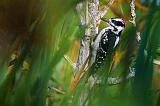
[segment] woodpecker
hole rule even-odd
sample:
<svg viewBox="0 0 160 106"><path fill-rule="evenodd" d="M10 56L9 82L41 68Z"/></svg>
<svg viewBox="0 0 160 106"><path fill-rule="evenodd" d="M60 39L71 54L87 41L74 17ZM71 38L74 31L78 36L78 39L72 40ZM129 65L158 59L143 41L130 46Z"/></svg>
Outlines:
<svg viewBox="0 0 160 106"><path fill-rule="evenodd" d="M95 37L92 43L92 54L91 63L93 67L91 71L94 71L91 73L95 73L95 71L96 71L102 66L103 66L105 60L108 54L112 52L115 48L119 42L121 34L121 33L124 29L125 27L125 23L123 19L121 18L113 18L109 19L104 18L100 19L108 24L108 25L109 26L101 30L99 34Z"/></svg>

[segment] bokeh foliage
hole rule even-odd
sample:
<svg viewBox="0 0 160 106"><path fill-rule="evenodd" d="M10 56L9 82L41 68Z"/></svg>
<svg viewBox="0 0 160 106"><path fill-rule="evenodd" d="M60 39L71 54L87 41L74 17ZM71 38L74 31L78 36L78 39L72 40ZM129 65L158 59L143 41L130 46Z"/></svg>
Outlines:
<svg viewBox="0 0 160 106"><path fill-rule="evenodd" d="M125 106L159 106L160 101L159 90L159 66L153 65L153 60L160 58L159 52L160 46L160 39L159 34L160 24L160 9L156 0L136 1L137 29L129 22L130 16L129 0L117 0L109 10L105 17L109 18L114 17L123 17L126 21L126 28L123 34L119 45L114 52L116 55L113 59L113 67L110 76L115 77L120 76L124 77L128 74L129 66L135 67L136 71L136 77L115 85L100 84L100 85L95 84L91 87L86 84L86 79L81 79L76 89L72 92L69 91L70 83L73 76L72 72L72 68L68 62L62 57L66 54L74 61L76 61L79 48L79 38L84 35L84 30L79 27L79 19L78 14L75 9L76 4L82 1L78 0L44 0L46 1L38 0L0 0L0 39L3 39L0 42L0 55L1 57L0 62L0 106L45 106L77 106L83 102L91 106L118 106L116 105ZM136 37L136 31L141 31L141 42L137 42ZM100 6L106 5L107 0L100 1ZM100 23L100 30L107 25ZM54 88L61 90L58 93ZM102 76L106 78L109 76ZM156 80L154 80L156 76ZM80 101L81 97L82 101Z"/></svg>

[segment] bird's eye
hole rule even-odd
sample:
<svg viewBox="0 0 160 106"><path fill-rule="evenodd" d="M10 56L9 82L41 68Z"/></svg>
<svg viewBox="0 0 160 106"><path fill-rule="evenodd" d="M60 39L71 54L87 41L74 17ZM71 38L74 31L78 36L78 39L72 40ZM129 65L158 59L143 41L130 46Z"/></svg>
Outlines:
<svg viewBox="0 0 160 106"><path fill-rule="evenodd" d="M117 22L114 20L112 20L112 23L115 24Z"/></svg>
<svg viewBox="0 0 160 106"><path fill-rule="evenodd" d="M124 26L124 24L122 22L118 21L112 20L112 23L117 26Z"/></svg>

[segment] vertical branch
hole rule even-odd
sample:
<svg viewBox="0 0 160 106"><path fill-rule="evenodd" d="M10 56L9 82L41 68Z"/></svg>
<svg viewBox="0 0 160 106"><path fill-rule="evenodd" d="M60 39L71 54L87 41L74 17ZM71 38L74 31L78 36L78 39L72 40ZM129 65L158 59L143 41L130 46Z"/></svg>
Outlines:
<svg viewBox="0 0 160 106"><path fill-rule="evenodd" d="M131 12L131 18L130 22L136 27L136 19L135 6L135 0L131 0L130 2Z"/></svg>
<svg viewBox="0 0 160 106"><path fill-rule="evenodd" d="M90 48L91 42L93 38L94 37L95 37L98 32L97 29L96 17L98 13L98 10L99 0L88 0L90 1L86 1L81 4L78 4L77 8L79 13L80 15L81 13L81 22L85 22L84 23L81 27L81 28L85 28L85 30L84 34L81 39L80 44L80 48L77 63L76 61L76 66L73 71L74 75L74 79L71 82L71 84L72 92L73 90L76 86L81 76L88 66L89 57L90 53ZM85 12L81 9L85 8Z"/></svg>
<svg viewBox="0 0 160 106"><path fill-rule="evenodd" d="M81 39L80 42L80 48L78 58L76 64L76 66L73 71L74 76L75 76L77 72L82 66L85 62L88 56L89 56L90 40L90 29L88 28L89 20L88 4L88 1L86 0L85 2L78 4L79 9L78 7L77 10L79 13L80 15L81 13L80 19L81 17L80 21L84 23L80 25L82 26L79 28L85 28L85 30L84 34Z"/></svg>
<svg viewBox="0 0 160 106"><path fill-rule="evenodd" d="M90 18L89 20L89 16L88 5L88 0L86 0L85 7L85 23L86 27L85 32L85 37L90 37L90 30L88 26Z"/></svg>
<svg viewBox="0 0 160 106"><path fill-rule="evenodd" d="M81 27L85 28L85 33L83 37L81 39L80 44L80 48L77 62L76 63L76 67L73 72L74 72L74 74L75 76L77 72L84 63L89 55L90 51L90 45L93 37L95 37L98 32L97 30L98 30L96 21L96 17L98 13L98 10L99 0L88 0L90 1L86 1L82 4L81 8L77 8L80 9L77 11L84 12L79 10L82 10L82 8L85 8L85 15L84 13L82 17L81 15L81 22L85 22L85 24ZM89 66L88 65L87 63L85 67Z"/></svg>
<svg viewBox="0 0 160 106"><path fill-rule="evenodd" d="M99 11L98 12L99 0L91 0L91 2L89 4L89 12L91 19L91 23L90 21L91 25L90 23L91 34L92 38L96 36L97 33L98 35L98 28L96 20L97 15Z"/></svg>
<svg viewBox="0 0 160 106"><path fill-rule="evenodd" d="M135 6L135 0L131 0L130 2L131 14L131 20L129 20L136 28L136 19ZM140 32L135 33L137 34L137 40L139 43L140 39L141 41Z"/></svg>

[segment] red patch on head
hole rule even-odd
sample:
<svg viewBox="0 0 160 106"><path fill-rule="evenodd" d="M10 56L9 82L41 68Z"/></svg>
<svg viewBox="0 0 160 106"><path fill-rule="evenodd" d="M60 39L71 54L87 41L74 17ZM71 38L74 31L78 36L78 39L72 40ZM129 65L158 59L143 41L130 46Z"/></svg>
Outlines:
<svg viewBox="0 0 160 106"><path fill-rule="evenodd" d="M122 23L125 24L124 18L123 20L122 18Z"/></svg>

